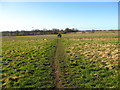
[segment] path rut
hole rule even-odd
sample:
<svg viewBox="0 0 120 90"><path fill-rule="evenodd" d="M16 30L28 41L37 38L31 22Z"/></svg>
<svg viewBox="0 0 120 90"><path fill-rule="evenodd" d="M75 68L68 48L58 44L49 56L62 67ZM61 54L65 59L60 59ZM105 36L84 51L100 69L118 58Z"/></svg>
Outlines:
<svg viewBox="0 0 120 90"><path fill-rule="evenodd" d="M61 49L59 46L60 42L59 44L60 40L58 39L57 38L56 45L55 49L52 63L53 65L53 69L54 79L54 83L55 87L53 88L63 88L61 83L60 74L59 67L59 63L58 59L57 59L59 54L57 54L62 52L59 52L59 49Z"/></svg>

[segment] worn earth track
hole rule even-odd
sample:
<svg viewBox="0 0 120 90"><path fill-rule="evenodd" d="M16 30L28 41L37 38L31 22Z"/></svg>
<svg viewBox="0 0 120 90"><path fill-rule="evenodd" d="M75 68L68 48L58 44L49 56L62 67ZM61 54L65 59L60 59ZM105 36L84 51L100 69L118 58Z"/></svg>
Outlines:
<svg viewBox="0 0 120 90"><path fill-rule="evenodd" d="M55 88L54 86L55 90L57 88L63 88L61 83L60 74L59 68L59 64L58 55L62 52L59 52L61 48L60 46L59 48L60 44L60 39L57 39L56 44L56 45L55 49L52 63L53 65L53 70L54 78L54 82Z"/></svg>

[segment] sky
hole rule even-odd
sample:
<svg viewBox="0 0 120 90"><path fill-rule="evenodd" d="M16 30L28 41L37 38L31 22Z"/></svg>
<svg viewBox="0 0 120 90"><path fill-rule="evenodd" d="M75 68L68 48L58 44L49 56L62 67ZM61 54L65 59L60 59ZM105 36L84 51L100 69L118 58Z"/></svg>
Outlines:
<svg viewBox="0 0 120 90"><path fill-rule="evenodd" d="M2 2L119 2L120 0L0 0Z"/></svg>
<svg viewBox="0 0 120 90"><path fill-rule="evenodd" d="M71 28L76 28L80 30L90 30L94 29L101 30L106 30L117 29L118 27L118 3L116 2L0 2L0 31L5 31L26 30L28 31L34 29L45 29L43 28L49 29L56 28L60 29Z"/></svg>

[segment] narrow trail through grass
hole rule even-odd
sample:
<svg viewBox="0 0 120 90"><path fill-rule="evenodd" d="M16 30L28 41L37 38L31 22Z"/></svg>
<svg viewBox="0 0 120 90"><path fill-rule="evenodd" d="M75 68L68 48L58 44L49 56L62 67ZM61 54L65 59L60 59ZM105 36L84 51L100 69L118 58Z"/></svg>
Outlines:
<svg viewBox="0 0 120 90"><path fill-rule="evenodd" d="M62 48L60 44L60 39L57 39L56 41L56 45L53 57L53 63L52 61L53 65L53 70L54 78L54 82L55 88L63 88L62 85L60 77L59 63L59 56L62 55L62 51L61 53Z"/></svg>

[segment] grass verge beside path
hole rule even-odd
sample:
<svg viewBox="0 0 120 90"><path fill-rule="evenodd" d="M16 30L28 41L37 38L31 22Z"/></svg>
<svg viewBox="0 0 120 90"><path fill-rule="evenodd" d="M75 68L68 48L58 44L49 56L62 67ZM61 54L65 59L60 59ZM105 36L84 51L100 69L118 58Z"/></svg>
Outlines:
<svg viewBox="0 0 120 90"><path fill-rule="evenodd" d="M63 79L65 79L64 82L64 87L81 88L118 88L118 82L119 84L118 77L118 46L117 48L118 42L116 33L115 35L104 36L104 38L102 38L104 34L104 33L99 35L98 33L94 33L94 37L90 37L84 36L87 34L84 34L83 38L79 38L83 36L82 35L77 37L72 37L72 33L71 36L64 38L62 41L62 43L65 49L65 53L66 57L65 61L67 62L65 66L66 68L67 66L68 71L66 75L63 75ZM93 36L92 33L91 36ZM69 78L67 79L65 78Z"/></svg>
<svg viewBox="0 0 120 90"><path fill-rule="evenodd" d="M3 38L3 50L2 55L3 53L2 64L2 83L2 87L5 88L52 88L54 87L53 76L51 59L53 55L56 42L55 43L54 37L50 36L22 36L20 37L7 37ZM48 38L49 37L51 38Z"/></svg>

